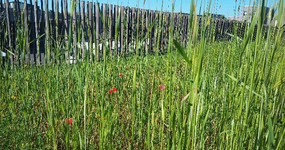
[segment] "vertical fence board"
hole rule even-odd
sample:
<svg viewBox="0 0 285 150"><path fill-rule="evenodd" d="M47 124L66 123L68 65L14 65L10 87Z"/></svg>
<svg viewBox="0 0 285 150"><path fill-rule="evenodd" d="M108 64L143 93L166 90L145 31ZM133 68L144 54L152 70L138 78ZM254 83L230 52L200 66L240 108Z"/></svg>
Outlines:
<svg viewBox="0 0 285 150"><path fill-rule="evenodd" d="M3 41L4 37L4 32L2 33L1 31L0 33L1 34L0 37L1 37L0 42L0 48L3 49ZM3 12L3 5L2 0L0 0L0 14L4 13ZM5 64L5 59L4 57L3 64L0 64L4 66ZM6 52L6 55L7 53L5 49L3 52ZM4 26L1 27L4 29Z"/></svg>
<svg viewBox="0 0 285 150"><path fill-rule="evenodd" d="M96 3L96 43L97 53L96 51L97 55L97 60L100 60L100 55L99 51L100 53L99 46L99 3Z"/></svg>
<svg viewBox="0 0 285 150"><path fill-rule="evenodd" d="M89 15L88 20L89 18L89 31L88 29L89 35L88 34L89 38L89 50L88 48L89 52L89 56L91 61L93 60L93 50L94 36L92 30L93 32L93 13L92 15L93 11L93 3L91 2L89 2L88 9Z"/></svg>
<svg viewBox="0 0 285 150"><path fill-rule="evenodd" d="M41 5L41 10L40 21L39 25L40 25L39 27L40 31L40 35L44 35L45 33L45 28L44 30L45 24L44 10L43 12L44 8L43 4L44 6L43 0L40 1ZM45 38L44 36L40 38L40 53L43 53L43 55L40 55L41 63L43 66L45 63L44 58L45 54L44 56L45 48Z"/></svg>
<svg viewBox="0 0 285 150"><path fill-rule="evenodd" d="M30 7L31 11L30 12L30 16L29 14L30 19L29 24L30 22L29 26L30 24L30 33L29 35L32 42L31 41L30 49L30 53L31 53L30 58L30 60L31 58L30 63L33 64L35 63L34 59L35 60L34 56L35 58L36 44L35 46L36 42L34 41L36 37L35 36L35 24L32 22L36 21L34 19L34 7ZM32 0L30 0L30 4L33 5Z"/></svg>
<svg viewBox="0 0 285 150"><path fill-rule="evenodd" d="M50 23L49 22L50 26L50 39L51 39L49 43L51 46L51 60L54 64L55 60L54 60L56 55L55 52L55 48L54 50L56 43L56 25L55 10L54 5L55 7L54 0L52 0L51 5L52 5L51 8L52 12L51 10L51 15L50 13L48 14L50 18L49 17Z"/></svg>
<svg viewBox="0 0 285 150"><path fill-rule="evenodd" d="M81 1L81 13L80 11L81 15L81 33L82 31L81 36L82 36L81 39L81 45L80 47L82 51L82 59L84 60L86 56L85 45L85 33L86 35L85 30L86 32L85 25L85 1Z"/></svg>
<svg viewBox="0 0 285 150"><path fill-rule="evenodd" d="M149 21L150 21L149 26L151 26L152 26L152 28L150 32L149 41L149 52L152 52L153 44L152 46L153 37L153 33L154 29L153 31L154 25L154 16L152 15L154 15L153 11L150 11L149 18L150 18ZM149 28L148 26L148 31L149 29Z"/></svg>
<svg viewBox="0 0 285 150"><path fill-rule="evenodd" d="M113 19L113 13L112 15L113 11L112 8L113 8L111 4L109 6L109 48L110 56L112 56L112 33Z"/></svg>
<svg viewBox="0 0 285 150"><path fill-rule="evenodd" d="M27 57L28 56L26 60L25 60L27 64L29 61L29 55L30 57L29 53L30 55L29 44L29 35L28 20L28 16L27 12L28 14L27 10L28 12L27 4L27 0L24 0L24 21L25 37L25 43L26 51L25 56L27 53Z"/></svg>
<svg viewBox="0 0 285 150"><path fill-rule="evenodd" d="M154 31L154 41L153 39L154 43L153 42L154 47L153 50L156 51L157 49L157 44L158 30L159 22L159 18L157 14L157 11L154 11L154 18L155 18L157 19L153 21L155 21L154 24L155 22Z"/></svg>
<svg viewBox="0 0 285 150"><path fill-rule="evenodd" d="M132 48L134 52L135 49L135 39L134 35L135 29L135 16L136 18L135 14L136 14L135 8L132 8L132 20L131 27L132 25L131 33L132 37L131 38Z"/></svg>
<svg viewBox="0 0 285 150"><path fill-rule="evenodd" d="M14 7L13 12L9 12L10 23L11 37L11 47L9 48L15 55L16 43L16 29L18 25L16 24L15 20L16 18L15 14L14 13L15 9ZM12 57L12 62L13 60L12 64L15 60L15 57ZM12 18L14 18L14 20L15 21L11 21L12 20L13 20Z"/></svg>
<svg viewBox="0 0 285 150"><path fill-rule="evenodd" d="M78 44L77 39L78 39L77 34L77 11L78 10L74 9L72 18L73 20L73 27L72 25L73 29L72 27L73 33L73 56L72 58L74 62L74 59L77 63L78 59L78 46L77 42Z"/></svg>
<svg viewBox="0 0 285 150"><path fill-rule="evenodd" d="M142 19L138 21L142 24L139 24L139 33L141 33L137 35L139 35L139 40L138 44L140 41L140 40L144 38L145 31L144 33L145 27L145 22L144 13L144 9L139 9L140 11L139 19ZM145 40L140 42L142 42L142 45L137 44L139 45L137 46L141 46L139 48L141 49L141 53L142 55L145 54L145 48L144 46Z"/></svg>
<svg viewBox="0 0 285 150"><path fill-rule="evenodd" d="M68 58L69 60L69 56L70 54L68 48L68 15L67 10L68 6L67 4L67 0L64 0L64 10L63 8L64 14L64 31L65 39L64 37L65 41L65 58L66 62Z"/></svg>
<svg viewBox="0 0 285 150"><path fill-rule="evenodd" d="M122 5L120 8L121 17L120 21L121 19L120 23L121 23L120 29L121 29L120 35L121 33L120 42L120 48L121 54L122 56L124 51L125 53L124 44L124 8Z"/></svg>
<svg viewBox="0 0 285 150"><path fill-rule="evenodd" d="M11 35L10 20L9 5L9 1L7 0L5 0L6 6L5 4L6 14L6 20L7 24L8 36L8 48L10 51L11 45ZM13 62L13 58L11 55L10 58L11 64ZM7 52L6 50L6 54L9 54Z"/></svg>
<svg viewBox="0 0 285 150"><path fill-rule="evenodd" d="M149 45L148 47L149 41L149 35L147 35L147 34L149 30L149 14L148 10L146 10L145 15L145 24L146 28L145 26L146 32L145 30L146 34L145 36L148 36L146 38L145 51L148 55L149 51Z"/></svg>
<svg viewBox="0 0 285 150"><path fill-rule="evenodd" d="M38 5L37 0L34 0L34 20L35 28L36 44L36 52L37 50L36 55L36 64L40 65L40 54L39 49L40 49L39 45L39 41L38 36L39 38L38 31L38 12L37 7Z"/></svg>
<svg viewBox="0 0 285 150"><path fill-rule="evenodd" d="M119 14L118 8L119 8L116 4L115 6L115 55L118 55L118 12Z"/></svg>
<svg viewBox="0 0 285 150"><path fill-rule="evenodd" d="M46 40L46 44L45 48L46 46L46 52L48 52L44 54L46 54L46 59L47 63L50 63L50 47L49 42L50 44L49 37L50 39L49 34L49 16L48 11L45 11L45 24L46 34L46 38L45 42ZM48 0L45 0L45 10L48 10Z"/></svg>
<svg viewBox="0 0 285 150"><path fill-rule="evenodd" d="M126 22L126 26L125 37L126 41L125 44L126 42L125 47L125 54L127 54L129 50L129 23L130 19L129 21L130 17L130 11L128 10L130 10L128 6L125 11L125 15L126 19L125 18Z"/></svg>
<svg viewBox="0 0 285 150"><path fill-rule="evenodd" d="M102 34L103 39L102 46L102 50L103 52L105 58L107 53L106 46L107 42L106 44L107 40L106 39L106 20L107 22L106 18L106 14L107 10L106 11L107 5L105 4L103 4L103 10L102 8L103 13L103 17L102 22L103 20L102 24L103 22L103 34L102 32L103 36Z"/></svg>
<svg viewBox="0 0 285 150"><path fill-rule="evenodd" d="M55 0L55 32L56 36L55 34L56 39L55 37L57 43L58 41L59 43L59 11L58 4L59 6L58 0Z"/></svg>

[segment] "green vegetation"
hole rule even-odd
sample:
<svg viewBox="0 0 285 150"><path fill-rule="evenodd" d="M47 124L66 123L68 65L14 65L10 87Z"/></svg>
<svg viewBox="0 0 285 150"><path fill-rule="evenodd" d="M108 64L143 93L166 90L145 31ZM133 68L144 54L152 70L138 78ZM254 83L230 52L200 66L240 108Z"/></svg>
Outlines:
<svg viewBox="0 0 285 150"><path fill-rule="evenodd" d="M111 58L104 53L104 61L88 63L87 60L76 64L53 64L42 66L26 66L1 69L0 76L0 147L10 149L163 149L283 149L285 145L285 67L284 45L282 45L282 23L278 24L279 29L275 30L269 27L267 37L274 37L266 39L262 36L264 15L262 10L253 18L253 22L258 21L258 27L256 40L252 40L254 24L249 25L245 35L242 40L235 35L232 41L225 42L212 42L206 31L210 24L211 16L207 16L198 40L198 32L196 10L193 0L191 4L190 23L191 32L187 47L183 48L171 35L169 39L168 53L160 56L157 48L154 54L149 54L144 57L138 55L138 47L135 55L124 58L117 57ZM278 22L282 22L285 7L282 0L278 4ZM70 30L68 39L72 38ZM158 27L156 32L158 35L160 31ZM260 5L265 5L263 0ZM136 42L140 42L137 37Z"/></svg>

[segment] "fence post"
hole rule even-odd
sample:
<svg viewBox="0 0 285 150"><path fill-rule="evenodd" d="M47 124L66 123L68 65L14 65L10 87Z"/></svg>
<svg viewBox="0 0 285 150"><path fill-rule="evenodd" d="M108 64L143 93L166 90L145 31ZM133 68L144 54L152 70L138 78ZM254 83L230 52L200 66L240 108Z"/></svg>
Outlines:
<svg viewBox="0 0 285 150"><path fill-rule="evenodd" d="M100 3L96 2L96 42L97 56L97 61L101 60L100 59L100 54L99 51L100 53L99 46L99 4Z"/></svg>
<svg viewBox="0 0 285 150"><path fill-rule="evenodd" d="M72 25L73 29L72 27L73 31L73 50L74 48L73 53L74 54L72 58L74 62L75 59L75 64L78 60L78 49L77 45L78 47L77 43L78 45L77 38L78 40L77 32L77 28L78 30L77 25L77 15L76 6L73 12L73 19L72 17L73 21L73 27Z"/></svg>
<svg viewBox="0 0 285 150"><path fill-rule="evenodd" d="M120 19L121 27L120 25L121 30L120 35L121 33L120 42L120 47L121 55L122 57L125 50L124 49L124 8L122 5L120 8L121 18Z"/></svg>
<svg viewBox="0 0 285 150"><path fill-rule="evenodd" d="M89 53L90 61L93 61L93 44L94 38L92 30L93 32L93 14L92 16L93 8L93 3L91 2L89 2L88 7L89 15L89 19L88 17L89 21L89 28L88 32L89 36Z"/></svg>
<svg viewBox="0 0 285 150"><path fill-rule="evenodd" d="M82 60L84 60L86 56L84 55L86 55L85 52L86 54L85 49L85 33L86 35L85 29L86 31L85 24L85 1L81 1L81 28L82 32L81 35L82 33L81 42L81 46L80 46L82 50Z"/></svg>
<svg viewBox="0 0 285 150"><path fill-rule="evenodd" d="M46 43L46 46L47 50L46 50L47 52L46 57L46 61L49 65L50 61L50 52L49 37L49 12L47 11L45 11L45 21L46 35L46 41L45 39ZM48 0L45 0L45 10L48 10Z"/></svg>
<svg viewBox="0 0 285 150"><path fill-rule="evenodd" d="M113 10L112 9L113 7L111 3L109 6L109 45L110 59L112 56L112 34L113 20Z"/></svg>
<svg viewBox="0 0 285 150"><path fill-rule="evenodd" d="M106 40L106 11L107 5L105 4L103 4L103 11L102 9L103 13L103 20L102 18L103 24L103 34L102 32L103 35L102 36L104 41L102 43L102 47L103 53L104 57L103 55L104 58L102 59L106 59L105 56L106 58L107 51L106 47L108 47L104 44L108 44L105 42L109 40Z"/></svg>
<svg viewBox="0 0 285 150"><path fill-rule="evenodd" d="M10 20L9 5L9 1L7 0L5 0L6 6L5 5L6 11L6 16L7 22L8 36L8 43L9 49L8 47L9 51L11 47L11 35ZM10 58L11 64L13 62L13 58L11 55ZM7 52L6 50L6 54L9 54Z"/></svg>
<svg viewBox="0 0 285 150"><path fill-rule="evenodd" d="M126 40L125 44L126 42L125 47L125 53L127 54L129 50L129 28L130 14L130 9L128 6L126 9L126 33L125 36Z"/></svg>

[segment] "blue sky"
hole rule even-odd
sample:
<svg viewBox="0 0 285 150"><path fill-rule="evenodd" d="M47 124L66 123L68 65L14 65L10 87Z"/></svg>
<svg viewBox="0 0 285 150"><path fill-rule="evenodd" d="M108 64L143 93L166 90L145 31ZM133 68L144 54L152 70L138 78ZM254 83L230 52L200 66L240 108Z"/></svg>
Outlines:
<svg viewBox="0 0 285 150"><path fill-rule="evenodd" d="M226 16L226 17L233 16L237 16L241 15L240 11L235 11L235 8L238 9L239 5L242 10L242 6L247 5L252 5L253 0L236 0L224 0L212 0L213 7L212 12L213 13L222 14ZM145 0L145 5L143 5L143 0L98 0L99 3L103 3L133 7L137 7L146 9L157 10L161 10L162 2L162 0ZM174 11L176 12L180 12L181 11L185 13L189 13L190 9L190 1L192 0L175 0L175 7ZM201 8L201 12L202 14L205 7L206 9L209 0L195 0L197 9L197 13L199 14ZM166 11L171 11L172 9L172 0L163 0L163 10ZM271 7L275 0L268 0L268 2L267 6ZM85 1L90 1L97 2L97 0L87 0ZM50 5L51 7L51 0L49 0ZM40 4L40 0L38 0L39 6ZM72 0L66 0L69 2ZM201 1L203 2L201 6ZM24 0L19 0L22 1ZM257 1L259 0L254 0Z"/></svg>
<svg viewBox="0 0 285 150"><path fill-rule="evenodd" d="M240 8L245 5L251 5L253 0L251 0L251 4L250 4L250 0L237 0L237 2L234 1L236 0L211 0L214 5L213 13L223 14L227 17L229 16L240 15L240 13L235 13L234 9L240 5L241 6ZM143 0L98 0L98 2L103 3L107 3L120 5L134 7L138 7L148 9L157 10L161 10L162 0L147 0L145 1L145 5L143 5ZM190 1L192 0L175 0L175 12L180 12L181 9L183 11L181 12L189 13L190 9ZM209 0L201 0L196 0L197 10L198 15L199 13L200 7L201 5L201 1L203 1L203 3L201 9L201 13L203 12L203 8L206 7ZM163 0L164 5L163 6L163 10L170 11L172 10L172 0ZM269 0L267 7L268 6L272 6L272 4L268 4L273 2L275 0ZM206 4L206 5L203 4L207 3Z"/></svg>

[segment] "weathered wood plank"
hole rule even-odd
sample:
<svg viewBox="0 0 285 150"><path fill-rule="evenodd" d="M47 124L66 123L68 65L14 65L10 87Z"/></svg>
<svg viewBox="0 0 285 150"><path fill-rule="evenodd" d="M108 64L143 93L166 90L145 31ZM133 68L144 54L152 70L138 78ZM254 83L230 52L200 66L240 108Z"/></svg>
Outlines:
<svg viewBox="0 0 285 150"><path fill-rule="evenodd" d="M36 43L36 51L37 49L36 56L36 64L39 65L40 65L40 47L39 43L40 45L39 41L40 43L38 36L39 38L38 27L38 15L37 11L38 12L37 8L38 4L37 0L34 0L34 17L35 23L34 21L35 27Z"/></svg>
<svg viewBox="0 0 285 150"><path fill-rule="evenodd" d="M76 59L76 62L79 58L78 57L78 49L77 45L78 41L77 41L78 39L77 28L78 30L77 25L77 9L74 9L72 18L73 20L72 26L73 36L73 59Z"/></svg>
<svg viewBox="0 0 285 150"><path fill-rule="evenodd" d="M50 34L49 29L49 16L48 11L45 11L45 22L46 38L45 40L46 44L45 42L46 46L46 53L47 51L46 56L46 60L48 65L50 62L50 48L49 41L50 43L49 38L50 38L49 35ZM48 10L48 0L45 0L45 10Z"/></svg>
<svg viewBox="0 0 285 150"><path fill-rule="evenodd" d="M103 20L102 24L103 22L103 31L102 35L103 39L102 44L103 58L104 59L105 59L104 56L105 58L107 53L106 48L106 43L107 45L106 41L107 43L106 36L106 23L107 19L106 21L107 5L105 4L103 4L103 10L102 8L103 13L103 17L102 22Z"/></svg>
<svg viewBox="0 0 285 150"><path fill-rule="evenodd" d="M31 41L32 41L34 42L31 42L29 46L30 48L30 53L34 54L35 52L36 47L35 44L36 42L32 40L36 39L35 38L35 24L33 23L34 21L34 8L32 7L30 7L30 11L28 12L31 13L27 16L29 16L29 28L30 30L28 36L29 34L30 40ZM36 55L30 55L30 62L28 62L32 64L35 62L31 60L35 58L31 58L35 56ZM32 0L29 0L30 4L33 5ZM16 20L16 17L15 18Z"/></svg>
<svg viewBox="0 0 285 150"><path fill-rule="evenodd" d="M145 18L146 22L145 20L146 24L145 22L146 26L146 32L145 30L146 34L147 34L149 30L149 12L147 9L145 12ZM148 45L150 41L150 37L151 36L147 35L145 47L145 51L147 55L149 52L149 45Z"/></svg>
<svg viewBox="0 0 285 150"><path fill-rule="evenodd" d="M153 27L150 32L149 41L149 52L152 52L153 51L153 47L152 42L153 44L152 40L153 42L153 34L154 36L153 32L153 30L154 32ZM150 16L149 22L150 20L149 26L152 26L154 22L154 12L152 11L150 11L149 18ZM149 28L148 26L148 30L151 30Z"/></svg>
<svg viewBox="0 0 285 150"><path fill-rule="evenodd" d="M121 37L120 35L121 40L120 38L120 43L121 57L124 53L125 51L124 47L125 49L124 44L124 7L122 6L120 7L120 11L121 15L120 13L121 17L120 20L121 26L120 24L121 33L120 31Z"/></svg>
<svg viewBox="0 0 285 150"><path fill-rule="evenodd" d="M51 60L53 64L55 61L55 56L56 56L55 52L56 42L57 42L56 37L56 21L55 14L55 10L54 6L55 8L54 0L52 0L52 4L51 2L52 5L51 18L48 19L51 20L50 23L50 31L51 29L50 34L51 34L50 36L51 38L49 39L51 39L49 43L50 43L51 47ZM50 13L49 14L50 16Z"/></svg>
<svg viewBox="0 0 285 150"><path fill-rule="evenodd" d="M115 6L115 55L118 55L118 21L119 17L118 19L119 15L118 17L119 10L117 9L119 8L116 4Z"/></svg>
<svg viewBox="0 0 285 150"><path fill-rule="evenodd" d="M130 9L128 6L126 9L126 30L125 37L126 41L125 48L125 53L126 55L129 51L129 31L130 17Z"/></svg>
<svg viewBox="0 0 285 150"><path fill-rule="evenodd" d="M44 5L43 0L40 0L41 6L40 23L39 22L40 35L44 35L45 33L45 17L43 9L44 11ZM45 45L45 38L44 36L40 38L40 46L41 50L40 48L40 53L44 53L45 51L45 47L44 49ZM41 64L43 64L42 62L44 62L44 57L41 57L45 55L42 55L40 56L41 62Z"/></svg>
<svg viewBox="0 0 285 150"><path fill-rule="evenodd" d="M11 49L12 44L11 41L11 30L10 19L9 6L9 2L10 1L6 0L5 1L6 6L5 4L6 14L7 23L8 37L8 49ZM11 64L13 62L13 58L11 55L10 58ZM7 51L6 52L7 54Z"/></svg>
<svg viewBox="0 0 285 150"><path fill-rule="evenodd" d="M96 51L97 55L97 61L101 60L100 59L100 55L99 42L99 3L96 3L96 47L97 53Z"/></svg>
<svg viewBox="0 0 285 150"><path fill-rule="evenodd" d="M136 11L134 7L132 9L132 14L131 14L132 16L132 20L131 27L132 25L131 29L132 28L131 32L132 38L131 36L132 50L133 52L135 49L135 35L134 37L135 33L135 25Z"/></svg>
<svg viewBox="0 0 285 150"><path fill-rule="evenodd" d="M113 27L113 6L111 3L109 6L109 45L110 59L112 56L112 35L113 29L112 31Z"/></svg>
<svg viewBox="0 0 285 150"><path fill-rule="evenodd" d="M68 15L67 11L68 7L67 0L64 0L64 5L63 9L64 13L64 32L65 38L64 36L65 41L64 39L65 43L65 60L67 60L69 58L70 54L70 53L68 49L68 27L69 29L68 24Z"/></svg>
<svg viewBox="0 0 285 150"><path fill-rule="evenodd" d="M89 38L89 57L90 59L88 60L93 61L93 48L94 36L92 30L93 32L93 13L92 15L93 11L93 3L91 2L89 2L88 6L88 10L89 18L88 16L89 22L89 28L88 32L89 36L88 34Z"/></svg>
<svg viewBox="0 0 285 150"><path fill-rule="evenodd" d="M59 36L59 6L58 8L59 3L58 0L55 0L55 22L56 20L55 24L55 28L56 32L55 30L56 37L56 41L59 42L60 41Z"/></svg>
<svg viewBox="0 0 285 150"><path fill-rule="evenodd" d="M81 47L80 45L82 52L82 59L84 60L86 56L85 45L85 34L86 34L85 30L86 32L85 28L86 30L85 25L85 1L81 1L81 13L80 11L81 17L81 37L82 35L81 40Z"/></svg>

